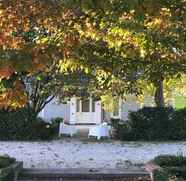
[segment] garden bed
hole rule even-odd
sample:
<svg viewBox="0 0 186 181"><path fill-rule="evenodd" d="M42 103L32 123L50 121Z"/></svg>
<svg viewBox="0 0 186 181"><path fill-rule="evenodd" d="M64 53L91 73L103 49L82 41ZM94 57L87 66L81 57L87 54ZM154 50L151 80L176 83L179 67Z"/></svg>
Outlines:
<svg viewBox="0 0 186 181"><path fill-rule="evenodd" d="M17 178L18 174L23 167L23 163L22 162L18 162L13 158L6 156L0 156L0 181L15 181Z"/></svg>

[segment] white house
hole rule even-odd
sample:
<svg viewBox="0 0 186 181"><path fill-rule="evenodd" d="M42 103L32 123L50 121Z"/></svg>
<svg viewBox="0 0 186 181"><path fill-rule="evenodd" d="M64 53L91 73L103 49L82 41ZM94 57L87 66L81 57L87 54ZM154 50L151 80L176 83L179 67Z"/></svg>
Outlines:
<svg viewBox="0 0 186 181"><path fill-rule="evenodd" d="M94 101L91 97L86 99L82 99L74 96L65 104L59 104L55 99L47 105L39 115L39 116L43 118L44 120L49 121L53 118L57 117L61 117L67 122L70 124L88 124L99 124L103 122L103 121L107 121L111 118L118 118L124 120L126 120L130 111L135 111L145 105L146 106L153 106L153 101L152 97L146 97L144 102L142 106L139 102L135 96L128 96L125 101L120 99L118 103L118 109L113 112L105 112L102 105L101 101Z"/></svg>

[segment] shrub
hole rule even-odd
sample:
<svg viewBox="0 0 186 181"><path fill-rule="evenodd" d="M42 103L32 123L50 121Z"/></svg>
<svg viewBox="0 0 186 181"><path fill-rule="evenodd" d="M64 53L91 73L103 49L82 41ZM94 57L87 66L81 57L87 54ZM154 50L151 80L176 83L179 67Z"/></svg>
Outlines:
<svg viewBox="0 0 186 181"><path fill-rule="evenodd" d="M131 127L131 134L133 135L133 139L136 140L169 140L171 134L173 133L171 128L174 127L173 122L174 122L172 118L174 113L173 107L172 109L171 107L165 108L159 108L149 107L145 107L136 112L131 112L129 115L129 123Z"/></svg>
<svg viewBox="0 0 186 181"><path fill-rule="evenodd" d="M159 170L155 170L153 174L154 174L154 181L170 181L169 178L169 177L166 171Z"/></svg>
<svg viewBox="0 0 186 181"><path fill-rule="evenodd" d="M59 125L62 121L63 123L63 118L59 117L58 117L51 119L51 123L55 125L55 124Z"/></svg>
<svg viewBox="0 0 186 181"><path fill-rule="evenodd" d="M15 158L12 158L8 156L0 156L0 169L3 168L8 167L8 166L16 161Z"/></svg>
<svg viewBox="0 0 186 181"><path fill-rule="evenodd" d="M174 140L186 140L186 108L184 109L175 110L173 117L173 121L174 125L171 130L172 134L170 136L171 138L169 139Z"/></svg>
<svg viewBox="0 0 186 181"><path fill-rule="evenodd" d="M51 139L53 137L54 131L50 123L48 123L44 122L41 118L37 118L35 114L31 112L24 108L14 111L10 112L4 111L0 111L0 140L36 140L40 139L45 140Z"/></svg>
<svg viewBox="0 0 186 181"><path fill-rule="evenodd" d="M154 163L162 167L167 174L167 176L168 174L171 181L171 178L175 178L173 179L177 181L180 180L185 180L186 176L186 157L185 157L182 155L161 155L154 158Z"/></svg>
<svg viewBox="0 0 186 181"><path fill-rule="evenodd" d="M54 138L56 136L55 131L50 123L48 123L44 121L40 118L39 120L37 119L32 126L34 127L32 127L33 133L36 135L32 135L32 136L31 140L32 138L35 139L48 140Z"/></svg>
<svg viewBox="0 0 186 181"><path fill-rule="evenodd" d="M15 163L16 160L15 159L8 156L0 156L0 181L11 181L15 180L15 172L14 168L15 169L14 167L10 167L11 165L11 164Z"/></svg>
<svg viewBox="0 0 186 181"><path fill-rule="evenodd" d="M113 134L112 136L117 139L128 140L132 139L131 138L131 129L130 125L128 121L124 121L120 119L116 119L112 118L111 121L111 126L113 129Z"/></svg>
<svg viewBox="0 0 186 181"><path fill-rule="evenodd" d="M131 112L129 115L129 120L127 121L115 120L113 124L113 119L112 122L112 127L114 128L115 132L115 137L119 139L126 140L134 141L138 140L145 141L158 141L179 140L186 140L186 109L176 110L170 107L163 108L149 107L145 107L135 112Z"/></svg>
<svg viewBox="0 0 186 181"><path fill-rule="evenodd" d="M175 166L186 166L186 157L185 157L182 155L160 155L154 158L154 162L158 165L162 167Z"/></svg>
<svg viewBox="0 0 186 181"><path fill-rule="evenodd" d="M63 118L59 117L57 117L52 119L51 120L51 128L53 129L54 133L59 133L59 126L62 121L63 123Z"/></svg>

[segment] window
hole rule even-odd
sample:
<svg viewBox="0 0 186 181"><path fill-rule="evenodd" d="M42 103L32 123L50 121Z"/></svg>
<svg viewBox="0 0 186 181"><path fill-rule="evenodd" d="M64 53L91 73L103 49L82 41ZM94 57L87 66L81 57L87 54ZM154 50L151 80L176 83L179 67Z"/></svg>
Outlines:
<svg viewBox="0 0 186 181"><path fill-rule="evenodd" d="M90 112L90 103L89 99L86 99L82 100L82 112Z"/></svg>
<svg viewBox="0 0 186 181"><path fill-rule="evenodd" d="M78 98L76 101L76 112L95 112L95 101L92 99L87 99L89 98L85 99Z"/></svg>

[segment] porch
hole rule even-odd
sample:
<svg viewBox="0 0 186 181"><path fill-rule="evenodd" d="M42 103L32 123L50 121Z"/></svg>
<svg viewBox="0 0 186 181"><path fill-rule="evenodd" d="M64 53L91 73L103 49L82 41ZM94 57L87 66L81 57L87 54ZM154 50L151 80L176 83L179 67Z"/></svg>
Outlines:
<svg viewBox="0 0 186 181"><path fill-rule="evenodd" d="M95 101L92 97L86 98L82 98L76 97L74 96L70 101L70 118L69 123L72 124L79 124L83 125L83 124L87 125L94 124L94 125L102 123L103 119L104 119L103 114L102 106L101 105L101 101ZM80 128L82 128L81 125Z"/></svg>

